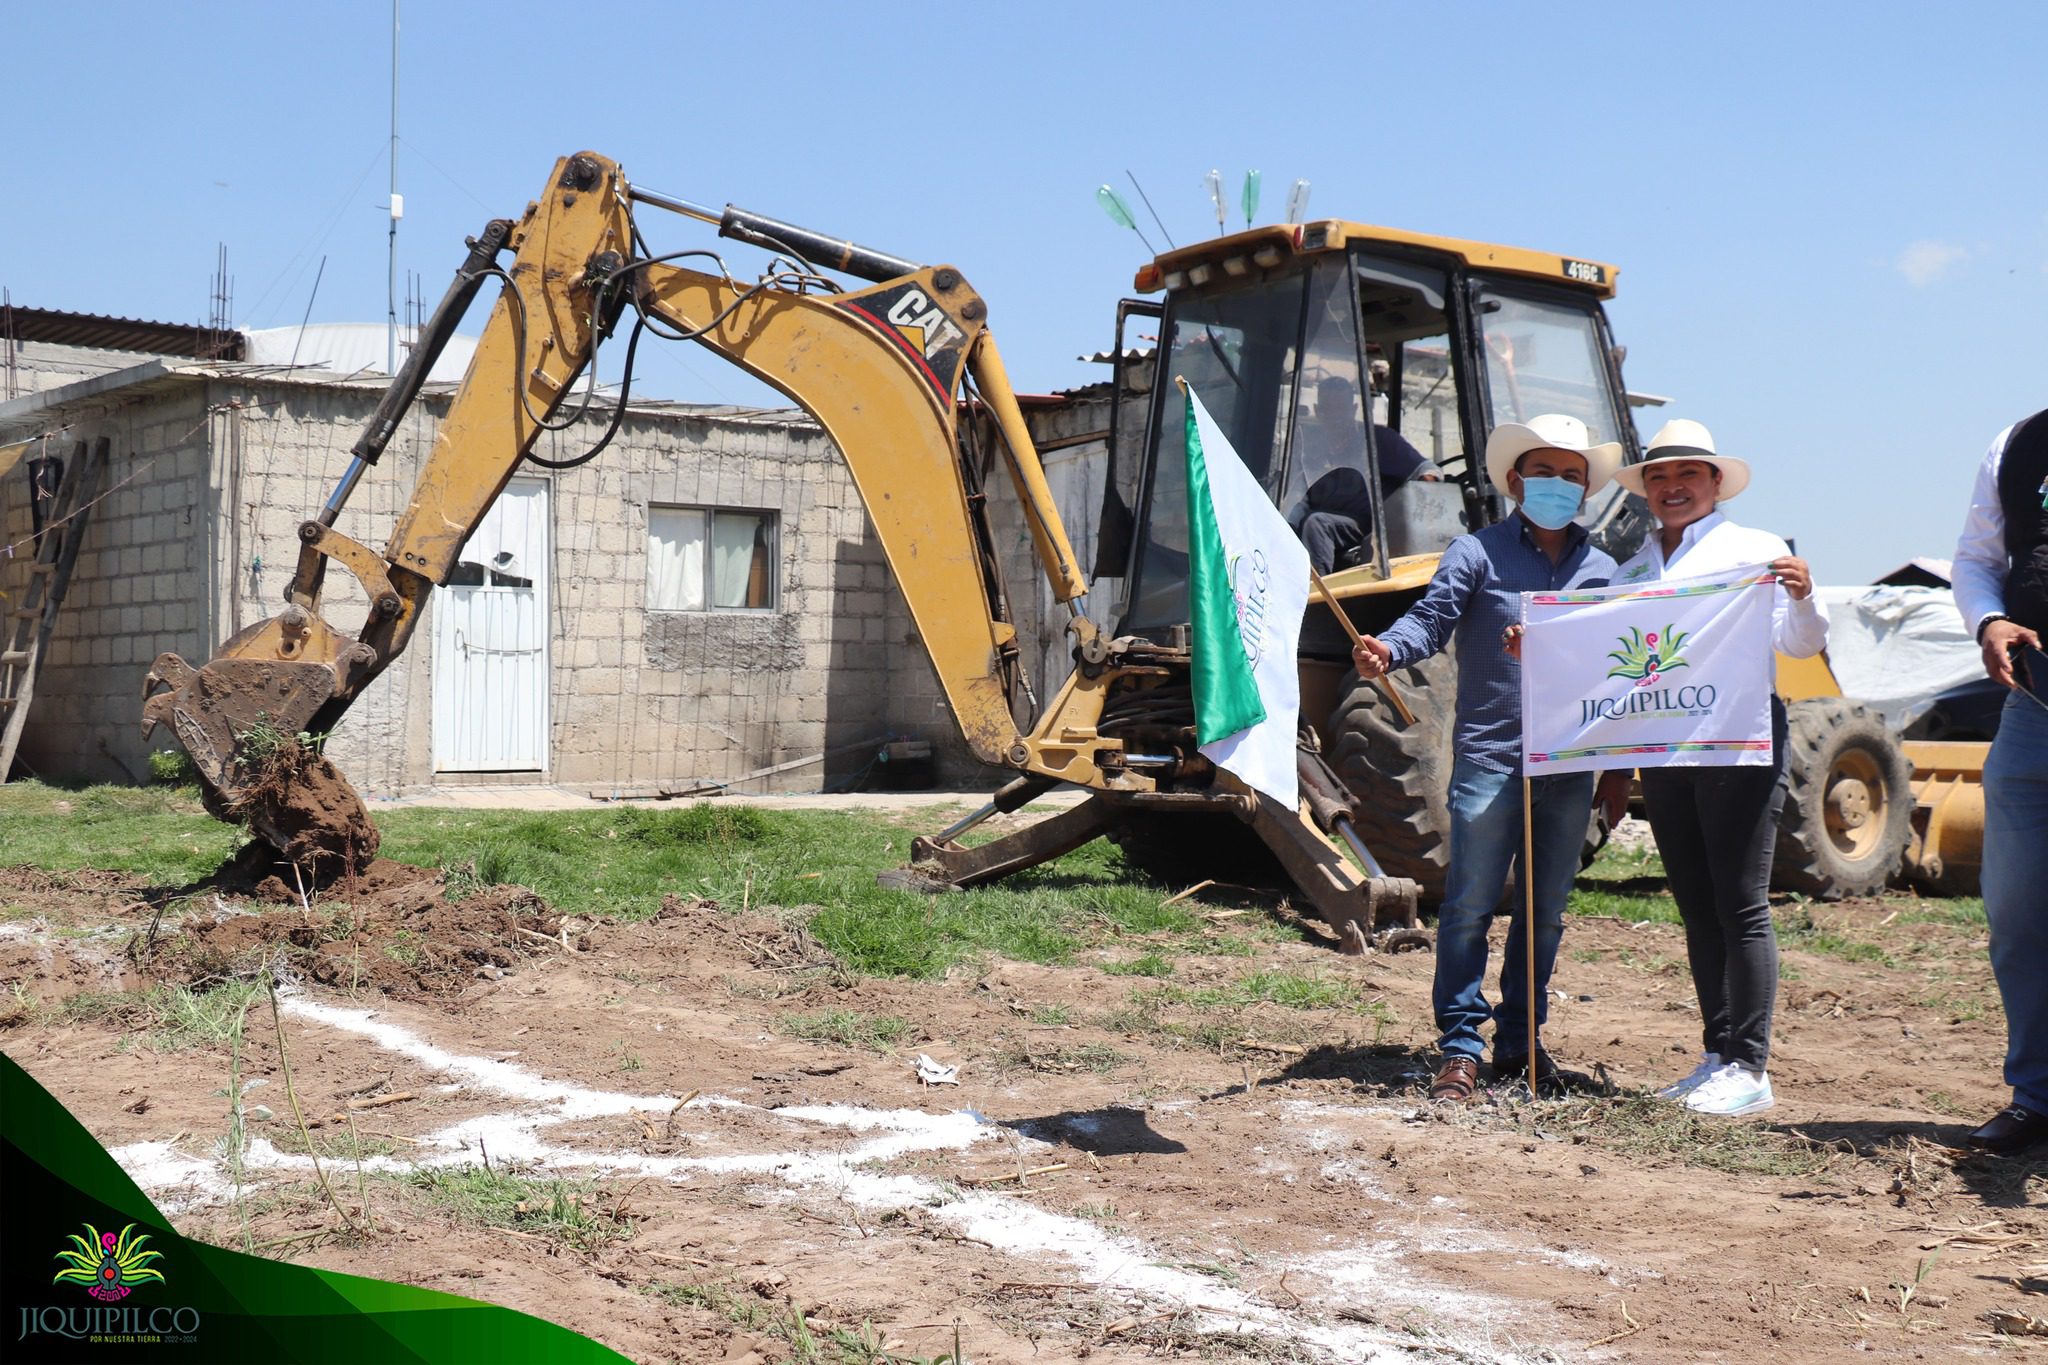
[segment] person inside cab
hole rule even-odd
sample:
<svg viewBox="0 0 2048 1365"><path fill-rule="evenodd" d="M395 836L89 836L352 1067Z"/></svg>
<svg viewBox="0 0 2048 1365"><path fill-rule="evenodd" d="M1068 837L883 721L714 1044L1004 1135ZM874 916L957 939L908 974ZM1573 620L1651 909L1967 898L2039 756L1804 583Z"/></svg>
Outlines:
<svg viewBox="0 0 2048 1365"><path fill-rule="evenodd" d="M1364 472L1367 447L1365 418L1354 382L1343 374L1327 374L1317 383L1315 408L1298 421L1293 450L1306 487L1304 499L1288 512L1289 523L1304 542L1317 573L1328 573L1363 562L1370 552L1371 506L1369 484ZM1374 423L1373 439L1383 495L1411 479L1439 480L1442 474L1415 446L1390 427Z"/></svg>

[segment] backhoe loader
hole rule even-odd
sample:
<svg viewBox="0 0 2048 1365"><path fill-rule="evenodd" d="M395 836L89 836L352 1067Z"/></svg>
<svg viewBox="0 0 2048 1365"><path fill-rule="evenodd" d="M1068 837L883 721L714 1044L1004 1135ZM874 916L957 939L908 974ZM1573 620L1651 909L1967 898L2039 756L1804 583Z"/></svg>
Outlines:
<svg viewBox="0 0 2048 1365"><path fill-rule="evenodd" d="M488 223L367 426L327 503L300 527L300 552L283 611L236 634L200 669L171 653L158 657L145 688L144 731L167 724L201 773L211 809L246 822L291 861L330 876L373 854L375 831L346 782L309 782L273 761L296 734L327 732L410 641L434 588L447 580L467 539L525 458L544 428L559 428L601 345L633 311L620 413L629 394L632 356L644 330L700 343L789 396L818 421L843 455L967 745L978 759L1016 774L980 814L1014 810L1060 783L1087 789L1090 800L976 849L954 842L974 818L916 845L912 884L973 885L1046 860L1136 820L1194 815L1224 819L1252 831L1348 947L1362 951L1372 936L1416 935L1417 883L1385 872L1361 834L1358 802L1303 734L1300 808L1288 809L1208 765L1193 743L1186 629L1105 637L1079 608L1087 589L987 323L988 306L954 267L924 266L736 208L711 209L632 185L613 161L587 151L559 160L543 194L519 219ZM986 515L973 423L962 424L963 405L989 415L1053 599L1068 606L1077 668L1040 715L1019 723L1023 662ZM433 363L486 280L503 288L387 546L378 551L339 528L352 491L381 455ZM635 215L653 207L716 225L720 234L773 252L766 274L742 283L709 251L649 254ZM323 581L335 564L362 584L370 609L352 638L321 616ZM1258 374L1262 393L1292 386L1292 374ZM826 271L871 283L845 291ZM1157 602L1168 594L1156 573L1145 582ZM1286 273L1290 250L1262 249ZM597 456L609 434L571 463Z"/></svg>
<svg viewBox="0 0 2048 1365"><path fill-rule="evenodd" d="M1327 607L1312 601L1302 633L1301 807L1290 811L1211 766L1196 750L1189 674L1183 426L1178 377L1198 393L1274 501L1297 525L1331 504L1332 486L1364 486L1345 506L1357 532L1325 580L1357 627L1382 629L1421 594L1448 539L1506 513L1477 456L1493 423L1565 410L1640 456L1601 302L1615 293L1615 267L1598 262L1333 220L1253 229L1159 256L1137 273L1140 294L1117 309L1117 400L1093 575L1119 585L1107 632L1080 609L1087 588L976 293L955 267L922 265L737 208L712 209L633 185L612 161L587 151L564 159L522 218L488 223L371 420L326 505L300 528L301 548L283 612L235 635L202 669L166 653L150 672L143 723L169 725L202 776L210 808L250 827L316 874L368 859L375 831L345 781L279 780L278 738L329 730L405 645L487 509L546 430L556 428L630 309L622 414L641 331L700 343L784 393L816 418L844 457L969 750L1013 777L982 809L915 845L899 885L970 886L1036 865L1107 833L1137 862L1183 882L1255 859L1259 875L1278 867L1353 950L1391 934L1414 939L1418 904L1440 897L1448 855L1446 798L1455 666L1441 655L1392 679L1413 719L1349 668L1347 636ZM339 529L351 492L383 451L458 323L487 280L502 290L388 546L373 550ZM1067 609L1074 671L1036 715L982 483L989 432L1027 524L1045 590ZM766 273L742 283L708 250L651 255L641 232L653 210L683 216L773 254ZM972 826L1063 784L1091 794L1081 805L974 848L958 841ZM1614 488L1585 514L1596 540L1620 558L1641 540L1645 510ZM363 585L371 610L353 637L321 619L322 583L333 561ZM1160 338L1148 372L1133 370L1124 331L1149 316ZM1120 405L1146 396L1143 421Z"/></svg>

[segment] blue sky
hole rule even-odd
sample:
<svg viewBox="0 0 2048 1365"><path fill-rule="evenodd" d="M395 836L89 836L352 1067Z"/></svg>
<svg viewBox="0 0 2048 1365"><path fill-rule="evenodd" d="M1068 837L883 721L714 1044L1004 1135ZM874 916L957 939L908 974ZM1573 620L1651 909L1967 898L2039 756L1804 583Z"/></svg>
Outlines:
<svg viewBox="0 0 2048 1365"><path fill-rule="evenodd" d="M1759 468L1734 515L1795 538L1823 582L1859 582L1914 554L1950 554L1976 462L1998 428L2048 404L2048 196L2038 62L2048 45L2048 6L2031 3L1580 4L1122 5L476 4L407 0L401 12L399 261L437 298L471 231L524 206L559 153L589 147L620 159L636 182L700 202L733 202L921 260L956 263L984 295L1018 387L1043 391L1101 377L1074 357L1102 346L1143 249L1097 210L1093 187L1134 170L1179 241L1213 231L1201 175L1262 170L1271 220L1296 176L1312 181L1311 213L1550 249L1622 265L1612 316L1633 388L1665 394ZM12 5L6 21L16 195L0 221L0 280L19 304L173 320L203 320L217 243L227 243L239 326L296 324L324 255L315 321L383 319L390 62L388 4L144 3ZM705 401L751 401L759 391L705 352L643 346L643 376L660 393ZM708 245L678 222L656 246Z"/></svg>

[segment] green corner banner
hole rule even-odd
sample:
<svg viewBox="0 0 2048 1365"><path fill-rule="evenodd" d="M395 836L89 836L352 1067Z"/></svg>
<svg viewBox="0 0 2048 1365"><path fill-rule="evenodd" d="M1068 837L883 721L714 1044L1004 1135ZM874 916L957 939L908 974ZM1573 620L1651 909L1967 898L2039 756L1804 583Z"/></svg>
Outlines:
<svg viewBox="0 0 2048 1365"><path fill-rule="evenodd" d="M183 1238L88 1131L12 1059L0 1052L0 1362L136 1361L362 1363L550 1362L611 1365L627 1359L594 1341L531 1315L436 1291L270 1260Z"/></svg>

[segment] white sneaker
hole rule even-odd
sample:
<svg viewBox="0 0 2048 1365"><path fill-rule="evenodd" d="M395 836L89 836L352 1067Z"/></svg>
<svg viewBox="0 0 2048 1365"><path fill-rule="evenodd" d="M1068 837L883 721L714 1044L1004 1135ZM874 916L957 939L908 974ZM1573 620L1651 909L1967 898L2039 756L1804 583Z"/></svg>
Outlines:
<svg viewBox="0 0 2048 1365"><path fill-rule="evenodd" d="M1696 1089L1720 1069L1722 1062L1720 1054L1710 1051L1703 1054L1701 1062L1684 1078L1655 1092L1659 1098L1674 1100L1681 1099Z"/></svg>
<svg viewBox="0 0 2048 1365"><path fill-rule="evenodd" d="M1767 1073L1750 1071L1736 1064L1730 1063L1721 1067L1684 1097L1684 1105L1692 1111L1706 1115L1732 1117L1759 1112L1773 1107L1775 1099Z"/></svg>

